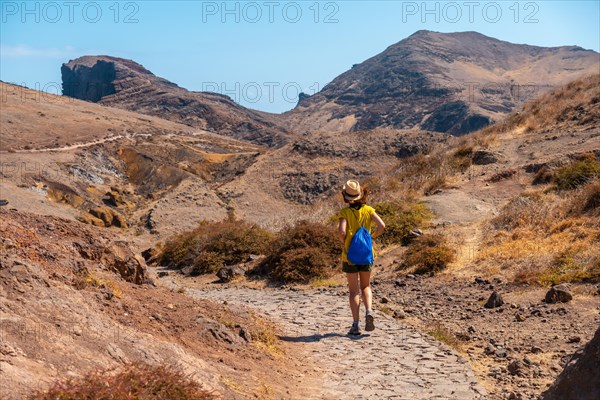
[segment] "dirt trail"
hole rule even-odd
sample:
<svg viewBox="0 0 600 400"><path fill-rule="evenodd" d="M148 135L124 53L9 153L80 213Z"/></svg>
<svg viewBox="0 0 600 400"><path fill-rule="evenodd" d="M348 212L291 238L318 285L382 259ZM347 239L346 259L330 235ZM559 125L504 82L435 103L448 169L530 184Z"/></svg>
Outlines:
<svg viewBox="0 0 600 400"><path fill-rule="evenodd" d="M346 297L343 291L322 289L318 290L258 289L239 287L216 287L210 285L186 291L191 296L247 306L274 320L282 331L281 339L291 343L310 363L318 365L320 370L316 371L317 384L303 385L304 380L313 382L315 378L298 376L295 393L300 388L301 398L335 399L346 398L351 395L353 399L427 399L464 400L485 398L485 391L478 383L467 362L459 355L441 343L384 314L378 313L376 323L377 329L357 337L346 336L350 320Z"/></svg>

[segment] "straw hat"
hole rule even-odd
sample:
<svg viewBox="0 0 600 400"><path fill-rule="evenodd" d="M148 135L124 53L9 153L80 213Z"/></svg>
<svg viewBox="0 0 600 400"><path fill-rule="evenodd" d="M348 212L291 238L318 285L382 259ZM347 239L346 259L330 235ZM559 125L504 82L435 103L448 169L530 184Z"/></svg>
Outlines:
<svg viewBox="0 0 600 400"><path fill-rule="evenodd" d="M345 184L343 188L342 194L347 201L354 201L358 200L362 197L362 193L359 181L353 180L348 180Z"/></svg>

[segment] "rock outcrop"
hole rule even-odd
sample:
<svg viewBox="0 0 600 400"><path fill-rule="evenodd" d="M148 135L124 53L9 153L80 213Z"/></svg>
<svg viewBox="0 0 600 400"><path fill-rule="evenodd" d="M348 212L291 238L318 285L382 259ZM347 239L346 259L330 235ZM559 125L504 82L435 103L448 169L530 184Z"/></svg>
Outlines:
<svg viewBox="0 0 600 400"><path fill-rule="evenodd" d="M210 92L194 92L186 90L167 80L156 76L142 66L130 60L107 56L84 56L62 65L63 94L67 96L155 116L197 128L218 133L264 145L275 146L283 144L287 139L287 132L277 124L277 120L274 116L245 108L237 104L230 97Z"/></svg>
<svg viewBox="0 0 600 400"><path fill-rule="evenodd" d="M542 396L542 400L594 400L600 398L600 327L590 342L582 349L577 352L568 363L563 371L552 385Z"/></svg>

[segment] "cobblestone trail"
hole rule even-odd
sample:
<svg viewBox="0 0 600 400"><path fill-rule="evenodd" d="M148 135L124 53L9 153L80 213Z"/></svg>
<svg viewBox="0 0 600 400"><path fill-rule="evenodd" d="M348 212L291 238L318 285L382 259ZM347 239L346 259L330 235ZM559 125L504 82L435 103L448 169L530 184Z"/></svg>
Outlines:
<svg viewBox="0 0 600 400"><path fill-rule="evenodd" d="M297 343L322 369L321 392L316 399L360 399L431 400L436 399L455 400L485 399L485 390L480 386L467 362L447 346L382 313L376 313L376 330L354 337L347 336L351 318L346 296L327 290L298 291L286 290L236 288L188 289L187 293L202 298L246 306L270 318L278 324L282 332L281 339ZM361 324L364 329L364 308L360 311L363 318Z"/></svg>

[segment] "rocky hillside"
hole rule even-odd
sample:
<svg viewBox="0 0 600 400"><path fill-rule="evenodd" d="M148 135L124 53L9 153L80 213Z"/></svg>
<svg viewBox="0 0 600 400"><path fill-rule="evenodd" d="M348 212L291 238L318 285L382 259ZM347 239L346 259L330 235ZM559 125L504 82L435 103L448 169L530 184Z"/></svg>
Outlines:
<svg viewBox="0 0 600 400"><path fill-rule="evenodd" d="M287 389L276 382L290 382L289 365L292 356L275 358L272 351L284 352L288 346L276 339L268 349L261 340L266 337L274 338L271 325L253 313L243 309L190 298L182 293L158 286L156 275L148 271L144 259L130 249L129 243L110 231L59 218L36 215L2 208L0 212L0 313L2 319L2 335L0 339L0 398L8 400L25 399L33 391L47 389L53 381L79 377L86 372L101 368L118 368L126 363L141 361L193 376L196 381L219 398L233 399L260 398L268 381L270 393L277 398L284 398ZM248 374L239 371L253 371Z"/></svg>
<svg viewBox="0 0 600 400"><path fill-rule="evenodd" d="M459 135L479 129L521 107L523 102L554 86L563 84L585 74L597 72L600 54L574 46L547 48L504 42L475 32L445 33L419 31L409 37L391 46L381 53L353 67L338 77L313 96L302 96L297 107L286 114L291 128L300 131L334 130L355 131L384 127L406 129L417 128Z"/></svg>
<svg viewBox="0 0 600 400"><path fill-rule="evenodd" d="M269 114L247 109L237 104L227 96L214 93L189 91L153 74L142 66L130 60L106 56L84 56L64 64L61 69L63 85L63 94L67 96L155 116L197 128L265 145L276 146L286 141L287 134L277 123L277 119Z"/></svg>

